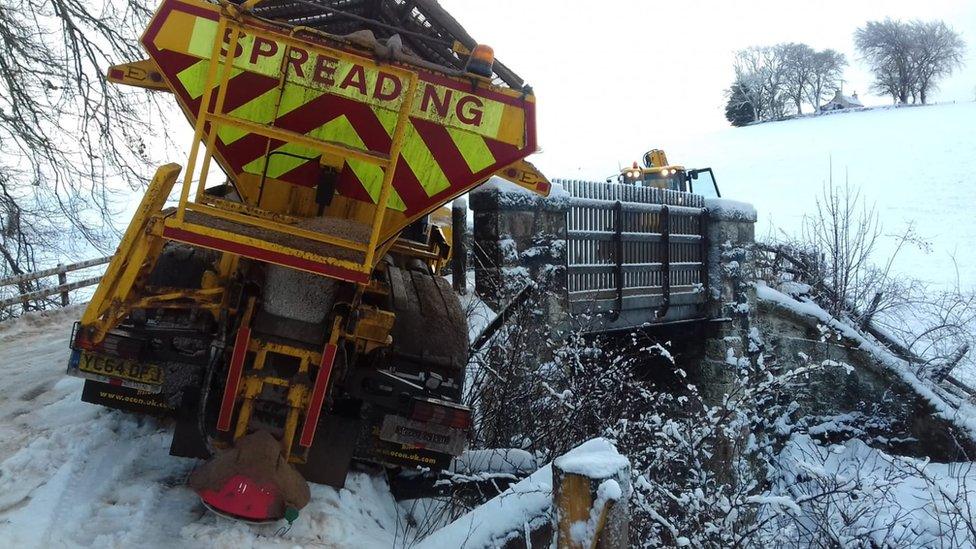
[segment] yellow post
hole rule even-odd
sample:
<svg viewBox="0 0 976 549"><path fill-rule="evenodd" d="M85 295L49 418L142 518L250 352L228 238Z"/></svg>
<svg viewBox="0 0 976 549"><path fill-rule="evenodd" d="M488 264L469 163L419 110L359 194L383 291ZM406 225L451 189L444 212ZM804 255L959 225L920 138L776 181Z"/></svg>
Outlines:
<svg viewBox="0 0 976 549"><path fill-rule="evenodd" d="M178 223L182 223L184 219L186 206L189 196L189 192L196 165L197 158L207 119L206 113L213 96L213 90L217 74L217 67L221 51L221 38L226 30L226 17L220 16L214 42L211 52L211 58L206 81L195 126L194 135L184 177L180 200L177 208L176 219Z"/></svg>
<svg viewBox="0 0 976 549"><path fill-rule="evenodd" d="M418 86L417 82L418 76L414 73L408 76L409 82L406 94L400 108L391 146L389 162L384 174L384 179L373 219L369 243L365 255L363 270L367 273L371 272L374 258L388 203L397 164L404 141L415 94Z"/></svg>
<svg viewBox="0 0 976 549"><path fill-rule="evenodd" d="M286 460L290 459L293 444L298 425L300 415L304 410L307 405L308 397L308 387L304 385L293 385L288 388L287 399L289 406L286 418L283 436L281 442L283 455Z"/></svg>
<svg viewBox="0 0 976 549"><path fill-rule="evenodd" d="M555 546L560 549L624 549L629 547L629 515L630 465L627 459L619 454L610 442L603 439L594 439L555 460L552 465L553 485L553 508L555 515Z"/></svg>
<svg viewBox="0 0 976 549"><path fill-rule="evenodd" d="M217 98L212 112L218 116L223 116L223 106L226 98L227 90L234 63L234 52L236 52L241 32L240 27L236 23L232 27L232 31L225 61L221 71ZM204 193L209 170L218 131L219 122L214 119L211 123L211 127L207 138L204 158L202 164L195 200L199 201ZM221 34L214 39L219 43L221 39ZM221 21L226 20L222 16Z"/></svg>
<svg viewBox="0 0 976 549"><path fill-rule="evenodd" d="M137 209L103 277L81 319L82 325L88 326L94 324L114 302L121 302L126 296L129 288L119 287L121 275L126 270L141 267L141 260L132 257L134 251L141 240L146 238L146 230L153 215L161 211L173 187L181 169L178 164L172 163L159 167Z"/></svg>

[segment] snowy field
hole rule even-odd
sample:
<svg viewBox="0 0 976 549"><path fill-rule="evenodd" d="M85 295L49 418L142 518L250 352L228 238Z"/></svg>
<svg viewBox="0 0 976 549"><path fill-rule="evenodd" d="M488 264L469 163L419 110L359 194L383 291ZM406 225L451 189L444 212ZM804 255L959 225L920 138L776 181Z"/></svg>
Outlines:
<svg viewBox="0 0 976 549"><path fill-rule="evenodd" d="M844 113L764 124L742 128L730 128L689 141L669 144L666 133L653 136L653 145L665 147L671 161L693 167L713 166L723 196L753 203L759 211L758 237L780 230L793 234L799 230L803 215L813 212L833 163L834 181L842 185L846 177L852 187L858 187L869 204L875 204L887 234L900 234L912 222L919 236L931 244L931 250L904 249L894 268L899 272L937 285L954 285L957 275L964 289L976 287L976 158L976 102ZM876 262L883 263L894 244L893 238L885 238Z"/></svg>

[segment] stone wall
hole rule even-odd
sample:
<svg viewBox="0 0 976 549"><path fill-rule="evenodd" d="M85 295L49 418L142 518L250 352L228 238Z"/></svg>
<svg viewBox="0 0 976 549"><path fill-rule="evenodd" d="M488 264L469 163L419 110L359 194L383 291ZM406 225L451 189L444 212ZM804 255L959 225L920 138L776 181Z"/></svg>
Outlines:
<svg viewBox="0 0 976 549"><path fill-rule="evenodd" d="M550 324L556 326L566 323L566 264L566 217L569 206L568 195L555 185L549 197L544 198L500 179L494 178L470 195L470 206L474 213L474 266L476 277L476 292L496 311L515 293L530 282L537 284L546 296L545 316Z"/></svg>
<svg viewBox="0 0 976 549"><path fill-rule="evenodd" d="M704 398L711 404L717 404L730 387L732 371L729 362L731 358L748 360L750 351L749 339L755 299L752 260L752 250L755 240L756 211L751 205L723 199L711 199L706 201L705 230L706 264L708 294L707 316L713 320L703 342L704 352L700 362L688 367Z"/></svg>
<svg viewBox="0 0 976 549"><path fill-rule="evenodd" d="M976 454L976 447L970 437L938 414L934 408L898 375L872 355L861 349L858 342L842 336L825 326L816 318L799 313L778 303L759 299L757 303L755 319L756 326L763 335L767 350L783 363L796 366L808 363L825 365L810 376L807 383L811 390L798 394L801 414L820 419L822 425L813 425L814 433L825 438L841 441L854 436L892 454L931 458L936 461L956 461Z"/></svg>
<svg viewBox="0 0 976 549"><path fill-rule="evenodd" d="M707 214L706 239L710 297L710 317L717 320L704 339L704 351L699 362L689 368L691 376L708 403L717 404L731 385L731 376L737 363L757 360L760 352L790 368L812 363L826 365L809 377L804 388L797 395L801 407L797 415L823 419L824 425L811 425L822 437L840 441L854 436L891 453L949 461L973 454L976 449L970 437L939 415L933 407L902 379L854 342L821 325L816 318L803 315L775 303L757 299L752 258L756 212L749 205L722 200L706 202Z"/></svg>

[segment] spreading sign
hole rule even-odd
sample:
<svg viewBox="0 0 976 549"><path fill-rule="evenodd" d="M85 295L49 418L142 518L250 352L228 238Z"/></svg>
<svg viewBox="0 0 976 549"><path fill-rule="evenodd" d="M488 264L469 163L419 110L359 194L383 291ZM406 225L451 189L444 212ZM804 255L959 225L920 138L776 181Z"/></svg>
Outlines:
<svg viewBox="0 0 976 549"><path fill-rule="evenodd" d="M223 113L253 123L266 124L362 150L389 153L399 110L408 86L384 63L304 37L298 42L259 22L247 20L235 48ZM433 208L536 150L533 96L464 78L454 78L409 66L420 75L394 180L390 206L409 216ZM204 93L211 55L218 30L218 7L204 2L164 0L142 41L189 117L195 118ZM301 186L315 186L319 172L318 152L302 146L280 142L230 126L220 126L216 145L218 161L231 173L260 175ZM341 172L338 192L353 199L377 202L384 170L365 161L349 159ZM221 38L223 56L229 47L228 32Z"/></svg>

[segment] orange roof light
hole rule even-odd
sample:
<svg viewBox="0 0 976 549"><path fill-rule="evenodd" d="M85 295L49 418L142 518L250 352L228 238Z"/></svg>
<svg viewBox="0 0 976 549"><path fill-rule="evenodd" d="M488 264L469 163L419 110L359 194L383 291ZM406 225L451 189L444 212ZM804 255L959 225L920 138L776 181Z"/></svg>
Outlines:
<svg viewBox="0 0 976 549"><path fill-rule="evenodd" d="M493 75L494 52L490 46L479 44L471 51L466 67L466 71L484 77L489 78Z"/></svg>

